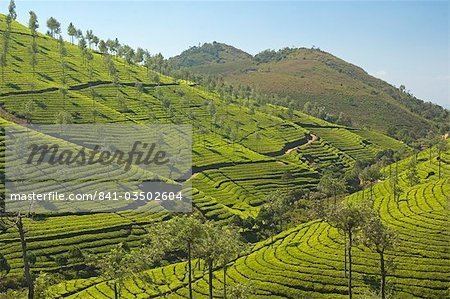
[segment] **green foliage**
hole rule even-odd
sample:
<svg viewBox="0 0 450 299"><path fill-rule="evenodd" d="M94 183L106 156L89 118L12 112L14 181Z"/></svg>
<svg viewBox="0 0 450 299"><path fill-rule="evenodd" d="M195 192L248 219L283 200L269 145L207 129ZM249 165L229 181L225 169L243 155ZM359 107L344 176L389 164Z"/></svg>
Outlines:
<svg viewBox="0 0 450 299"><path fill-rule="evenodd" d="M208 221L199 238L190 238L196 235L194 224L172 226L168 234L152 232L155 222L173 223L167 220L171 215L161 209L148 207L114 213L45 217L37 219L24 219L29 245L35 255L35 268L44 271L62 271L94 260L103 277L63 282L51 288L59 297L74 296L90 298L113 297L115 287L104 279L121 280L121 296L128 297L173 295L188 297L187 252L187 239L192 240L192 274L194 298L207 295L209 278L202 269L206 265L204 259L213 258L213 286L216 296L226 288L230 299L235 288L242 288L246 295L300 298L309 296L338 298L345 297L346 283L341 274L343 246L336 230L325 223L310 222L283 232L257 244L238 258L238 252L242 250L237 230L223 225L238 217L243 225L256 226L253 218L272 220L281 226L293 204L289 192L316 189L325 169L332 169L341 174L361 160L374 162L382 151L387 163L398 159L389 148L399 150L407 148L404 144L371 130L347 129L297 111L299 106L281 107L267 104L267 99L256 96L244 85L219 85L219 93L180 80L176 81L156 71L165 71L166 63L161 55L144 55L145 67L141 66L140 54L123 59L123 48L116 40L98 41L98 49L102 54L89 50L91 43L96 46L94 33L86 33L86 42L79 47L37 34L15 22L10 22L11 32L5 29L4 41L22 61L13 59L8 51L5 56L5 81L17 83L17 87L7 84L1 84L1 102L6 113L20 117L29 115L29 120L36 124L49 123L64 123L91 123L95 112L95 122L144 124L185 122L193 126L193 162L195 175L191 177L192 187L185 191L193 197L195 210L208 220L218 220L214 225ZM412 188L407 183L406 170L407 162L399 162L396 183L401 200L393 201L389 178L384 181L372 180L374 204L385 222L399 232L400 239L409 240L391 252L400 258L398 275L392 280L395 285L409 294L420 297L441 296L446 268L436 266L445 256L441 240L434 237L443 227L445 216L442 210L448 189L448 153L442 150L438 161L438 150L434 149L418 156L417 174L422 180ZM9 242L0 244L0 250L8 259L11 269L9 277L23 268L16 232L8 230L1 234ZM355 281L358 291L366 288L360 275L376 272L376 256L355 249L356 270ZM238 282L245 279L256 281L249 293ZM425 267L431 266L438 279L427 278ZM39 59L39 75L33 71L33 55ZM333 194L333 184L321 183L323 187ZM0 27L8 26L7 20L0 15ZM1 127L15 124L0 118ZM363 197L366 191L353 194L352 199ZM181 77L194 78L193 74L183 73ZM160 250L171 244L173 251ZM30 133L30 138L47 138ZM438 168L443 173L440 181L437 176ZM153 237L145 244L149 230ZM24 106L33 106L28 113ZM128 108L123 110L122 98ZM144 174L138 172L131 180ZM387 170L383 169L384 176L389 177ZM76 37L83 40L77 29Z"/></svg>
<svg viewBox="0 0 450 299"><path fill-rule="evenodd" d="M266 50L254 56L228 45L217 43L213 43L191 48L169 60L177 71L191 72L190 77L203 77L200 81L209 85L217 85L224 81L236 88L244 82L253 89L257 89L266 102L289 107L294 103L294 108L300 110L309 102L308 112L325 119L344 125L366 126L387 133L395 138L410 142L424 136L430 131L443 133L448 132L449 112L441 106L425 102L408 93L371 76L361 69L317 48L310 49L302 48L286 48L278 51ZM214 84L207 83L214 77Z"/></svg>

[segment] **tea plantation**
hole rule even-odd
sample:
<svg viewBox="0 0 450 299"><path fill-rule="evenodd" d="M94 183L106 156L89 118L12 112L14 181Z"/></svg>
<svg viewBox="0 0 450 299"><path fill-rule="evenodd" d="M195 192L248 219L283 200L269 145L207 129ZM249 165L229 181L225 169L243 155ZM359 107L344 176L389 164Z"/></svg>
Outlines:
<svg viewBox="0 0 450 299"><path fill-rule="evenodd" d="M24 123L41 124L73 123L78 124L190 124L193 130L191 186L185 191L193 196L193 209L205 219L226 223L236 218L245 219L256 216L273 190L306 190L315 191L322 175L331 168L342 173L358 161L373 159L381 150L409 151L409 146L375 131L339 126L294 110L291 115L286 108L272 105L253 106L250 99L227 99L194 83L175 79L135 63L128 63L119 57L90 49L92 56L88 61L76 45L39 34L35 38L38 46L37 67L33 70L28 47L33 38L28 28L13 20L6 66L2 67L3 79L0 85L0 125L3 129L12 128L23 130ZM384 169L385 178L373 186L374 206L386 224L400 233L401 244L388 254L395 260L396 270L389 280L400 298L420 297L443 298L447 296L450 281L448 217L448 201L450 194L450 151L442 154L440 180L436 152L433 148L431 155L427 152L418 153L420 183L410 188L405 177L406 160L397 163L402 191L400 198L394 201L389 180L390 169ZM230 284L251 282L257 298L346 298L346 281L342 269L344 241L336 230L323 221L315 220L285 231L267 240L256 243L249 252L230 264L227 277ZM35 217L24 219L28 250L36 256L32 272L55 271L83 265L75 260L60 261L73 248L99 256L111 250L114 245L123 242L137 248L152 224L170 219L173 215L157 205L148 204L134 209L112 211L54 214L44 209L36 211ZM125 298L188 297L186 263L175 263L147 271L153 283L149 284L140 278L128 279L120 294ZM52 287L59 297L80 298L112 298L114 293L109 284L101 278L70 280ZM377 257L362 246L355 250L355 291L359 296L368 290L367 280L377 272ZM0 233L0 252L12 267L9 275L21 275L23 266L19 234L14 227ZM194 298L207 296L208 288L203 262L196 261ZM34 131L32 127L26 130L28 140L50 140L68 148L78 148L79 144L71 143ZM155 175L139 168L133 168L129 177L139 181L150 179ZM32 187L38 190L53 190L55 182L43 180ZM4 174L5 160L5 138L2 134L0 145L2 178ZM217 294L221 292L222 271L218 270L214 274L214 287ZM89 132L80 131L75 139L80 143L92 141ZM370 195L368 190L349 195L348 200L359 200ZM100 174L107 173L112 177L121 175L105 168L87 170ZM6 30L5 16L0 14L0 33ZM165 136L165 143L177 144L171 136ZM92 186L82 185L79 190L88 192ZM67 54L60 56L62 44ZM111 60L116 70L111 74ZM135 188L130 185L113 188Z"/></svg>

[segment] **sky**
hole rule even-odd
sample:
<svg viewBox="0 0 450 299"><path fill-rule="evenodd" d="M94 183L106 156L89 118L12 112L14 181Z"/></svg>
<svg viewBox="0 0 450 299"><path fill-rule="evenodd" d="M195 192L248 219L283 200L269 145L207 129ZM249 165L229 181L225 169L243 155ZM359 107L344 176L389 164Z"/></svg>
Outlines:
<svg viewBox="0 0 450 299"><path fill-rule="evenodd" d="M318 1L314 2L300 1L241 1L237 2L213 1L200 2L178 1L48 1L24 1L16 0L18 20L23 23L27 22L29 9L37 13L42 31L46 32L45 23L50 16L56 17L62 24L65 32L69 21L82 30L91 29L101 38L117 38L123 43L148 49L152 53L160 52L166 57L174 56L191 46L214 41L227 43L252 54L268 49L277 49L285 47L308 47L315 46L364 69L369 73L396 86L402 84L420 99L437 103L450 109L450 74L449 1L371 1ZM0 12L7 12L7 0L0 0Z"/></svg>

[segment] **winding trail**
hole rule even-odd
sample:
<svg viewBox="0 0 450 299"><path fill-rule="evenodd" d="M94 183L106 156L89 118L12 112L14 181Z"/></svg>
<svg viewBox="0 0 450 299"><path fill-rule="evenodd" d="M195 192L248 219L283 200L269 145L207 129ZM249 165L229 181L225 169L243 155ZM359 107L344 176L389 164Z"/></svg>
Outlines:
<svg viewBox="0 0 450 299"><path fill-rule="evenodd" d="M311 138L311 139L308 140L307 143L297 146L293 148L288 149L285 153L286 154L288 154L295 150L299 149L300 147L307 146L312 143L318 140L318 136L311 133L309 134Z"/></svg>
<svg viewBox="0 0 450 299"><path fill-rule="evenodd" d="M23 126L27 126L27 122L25 119L18 117L11 113L7 111L2 107L0 105L0 117L1 117L7 120L18 124Z"/></svg>
<svg viewBox="0 0 450 299"><path fill-rule="evenodd" d="M54 87L42 88L44 89L28 90L12 91L0 93L0 97L4 97L18 95L27 95L40 94L57 91L61 88L53 86ZM113 81L104 81L101 80L97 81L92 81L75 85L71 85L66 90L75 91L91 88L92 87L114 85ZM180 84L176 82L160 83L151 83L139 82L144 87L149 87L175 86ZM135 86L136 82L121 82L119 85L132 87Z"/></svg>

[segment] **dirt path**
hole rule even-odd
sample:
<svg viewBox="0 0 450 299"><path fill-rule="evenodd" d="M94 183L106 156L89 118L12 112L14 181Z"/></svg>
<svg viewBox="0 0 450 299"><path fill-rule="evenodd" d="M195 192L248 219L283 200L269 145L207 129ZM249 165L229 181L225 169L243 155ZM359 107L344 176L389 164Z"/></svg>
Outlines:
<svg viewBox="0 0 450 299"><path fill-rule="evenodd" d="M25 119L21 118L18 117L8 112L2 107L0 107L0 117L1 117L9 121L25 126L27 125L27 121Z"/></svg>
<svg viewBox="0 0 450 299"><path fill-rule="evenodd" d="M48 88L33 90L29 90L11 91L3 93L0 93L0 97L12 96L17 95L26 95L41 94L45 93L58 91L60 89L57 87L48 87ZM67 90L73 91L77 91L90 88L91 87L113 85L113 81L93 81L91 82L83 83L75 85L69 86ZM171 86L175 86L180 84L175 82L167 83L147 83L141 82L143 87L152 87ZM131 87L135 86L136 82L120 82L121 85Z"/></svg>
<svg viewBox="0 0 450 299"><path fill-rule="evenodd" d="M301 147L306 146L316 141L317 139L318 141L318 137L316 135L312 134L310 134L311 139L308 140L307 143L298 146L287 150L285 153L285 154L289 154L290 153L294 150L296 150Z"/></svg>

